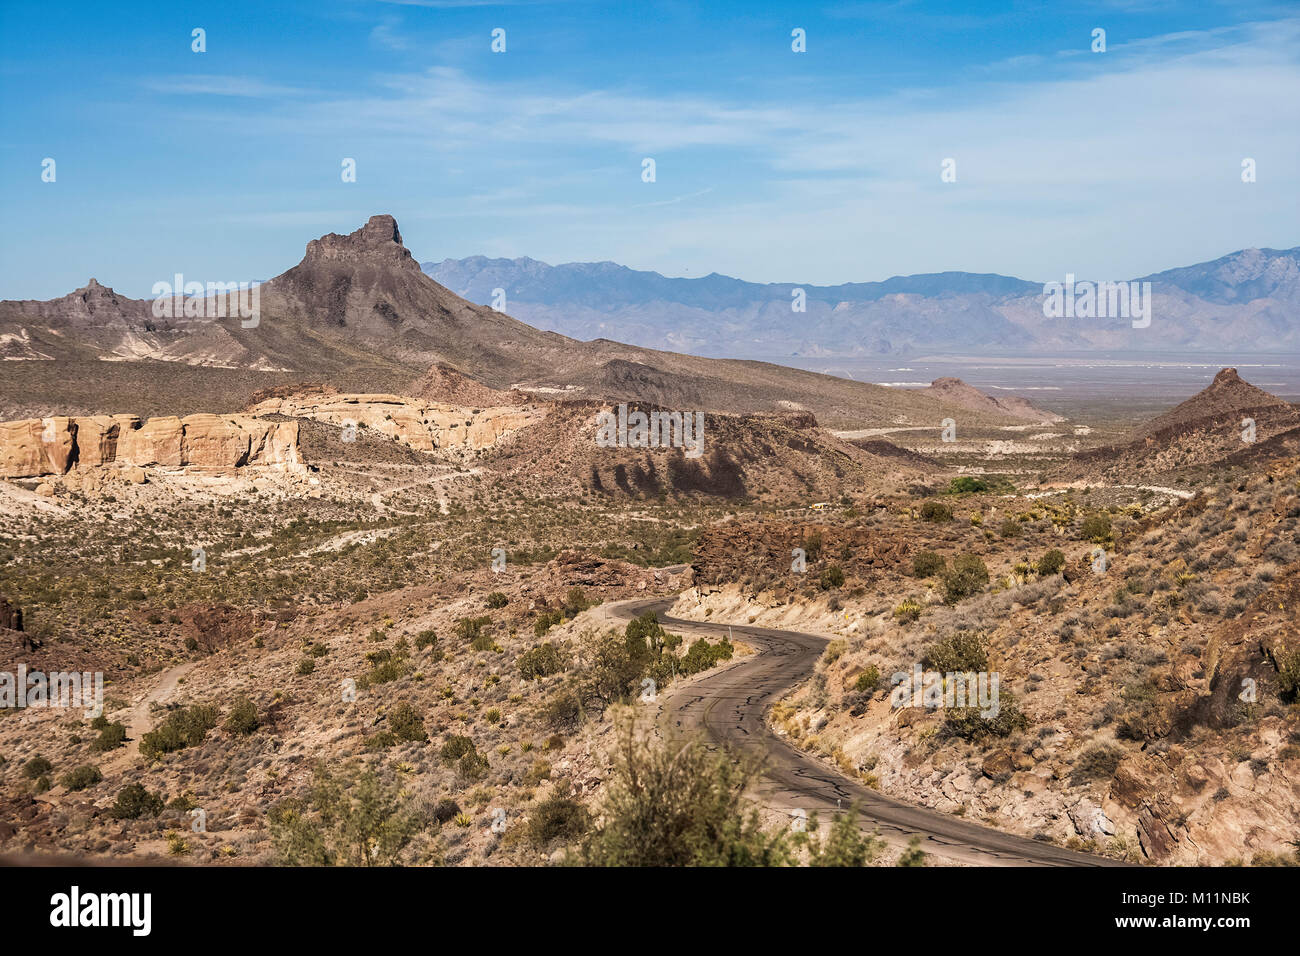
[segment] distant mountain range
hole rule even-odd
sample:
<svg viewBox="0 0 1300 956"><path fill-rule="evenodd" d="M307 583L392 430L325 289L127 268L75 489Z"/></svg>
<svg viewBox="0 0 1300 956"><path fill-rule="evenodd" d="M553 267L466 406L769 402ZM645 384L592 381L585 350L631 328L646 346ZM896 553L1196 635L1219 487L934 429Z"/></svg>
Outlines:
<svg viewBox="0 0 1300 956"><path fill-rule="evenodd" d="M259 286L260 313L256 322L246 326L225 296L189 300L196 318L157 316L153 301L128 298L96 280L58 299L0 301L0 354L6 374L0 378L0 418L124 411L143 414L221 411L244 405L255 392L309 382L359 392L426 393L431 369L468 379L491 391L517 391L541 402L557 399L650 402L670 409L747 414L814 413L824 425L934 423L958 415L964 422L1013 420L1023 411L970 402L968 394L925 395L762 362L712 358L622 344L603 338L585 342L528 326L502 311L465 301L425 274L405 246L394 217L379 214L348 235L330 234L309 241L300 263Z"/></svg>
<svg viewBox="0 0 1300 956"><path fill-rule="evenodd" d="M1129 280L1151 283L1152 321L1148 328L1134 328L1129 318L1050 319L1043 314L1044 284L1000 275L946 272L830 286L793 283L752 283L714 273L700 278L672 278L607 262L550 265L532 258L494 259L480 256L421 263L423 271L460 297L490 305L498 288L505 292L505 311L528 324L583 340L602 338L707 356L749 357L905 355L934 352L1058 352L1085 349L1153 351L1300 351L1300 249L1247 249L1207 262ZM807 311L792 311L794 290L803 290ZM1079 277L1075 280L1119 281L1118 277Z"/></svg>

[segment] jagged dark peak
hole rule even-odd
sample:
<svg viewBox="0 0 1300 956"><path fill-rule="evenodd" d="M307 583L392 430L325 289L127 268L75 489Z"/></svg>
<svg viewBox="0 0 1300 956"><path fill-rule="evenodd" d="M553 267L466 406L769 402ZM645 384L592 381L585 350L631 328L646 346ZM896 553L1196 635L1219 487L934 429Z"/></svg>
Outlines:
<svg viewBox="0 0 1300 956"><path fill-rule="evenodd" d="M330 233L307 243L305 261L369 261L420 269L409 250L404 246L398 225L394 217L387 214L371 216L364 226L346 235Z"/></svg>

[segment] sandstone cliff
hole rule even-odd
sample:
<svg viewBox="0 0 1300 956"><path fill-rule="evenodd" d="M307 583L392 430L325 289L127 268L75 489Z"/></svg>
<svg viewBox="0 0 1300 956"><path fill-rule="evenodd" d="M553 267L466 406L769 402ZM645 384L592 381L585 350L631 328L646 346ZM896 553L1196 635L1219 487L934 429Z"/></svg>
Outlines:
<svg viewBox="0 0 1300 956"><path fill-rule="evenodd" d="M503 438L542 419L546 414L543 408L532 405L504 406L476 408L426 401L390 394L326 394L311 392L302 394L268 398L249 409L255 416L278 415L309 418L345 427L350 423L358 427L367 427L421 452L442 451L462 458L495 444Z"/></svg>
<svg viewBox="0 0 1300 956"><path fill-rule="evenodd" d="M224 469L261 465L286 473L305 473L298 448L298 426L297 422L267 421L244 415L197 414L184 417L161 417L144 420L132 415L60 416L0 423L0 478L30 478L65 474L74 469L87 469L102 466L157 466L177 468Z"/></svg>

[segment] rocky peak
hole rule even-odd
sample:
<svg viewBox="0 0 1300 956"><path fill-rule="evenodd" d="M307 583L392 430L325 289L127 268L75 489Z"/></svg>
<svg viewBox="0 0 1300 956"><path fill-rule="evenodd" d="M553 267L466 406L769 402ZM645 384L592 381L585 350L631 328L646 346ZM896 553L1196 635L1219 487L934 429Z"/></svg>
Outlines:
<svg viewBox="0 0 1300 956"><path fill-rule="evenodd" d="M306 248L305 262L310 261L318 262L361 263L366 262L391 266L419 269L410 251L405 248L396 220L392 215L373 215L365 225L345 236L331 233L309 242Z"/></svg>
<svg viewBox="0 0 1300 956"><path fill-rule="evenodd" d="M1239 376L1236 368L1223 368L1215 377L1210 387L1213 388L1224 388L1233 386L1243 384L1242 380Z"/></svg>

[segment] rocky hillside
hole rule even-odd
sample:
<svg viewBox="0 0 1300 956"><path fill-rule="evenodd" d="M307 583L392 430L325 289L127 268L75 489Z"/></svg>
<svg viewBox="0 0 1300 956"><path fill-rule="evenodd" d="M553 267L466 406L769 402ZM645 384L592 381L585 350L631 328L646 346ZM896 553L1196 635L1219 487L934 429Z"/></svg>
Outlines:
<svg viewBox="0 0 1300 956"><path fill-rule="evenodd" d="M1295 638L1300 595L1300 467L1291 459L1240 482L1216 484L1179 504L1101 508L1073 491L1036 499L983 495L947 497L942 511L893 496L801 521L764 521L710 529L699 542L694 588L673 609L680 616L816 631L834 638L812 679L772 712L773 726L794 743L887 793L1034 838L1137 862L1186 865L1294 862L1300 806L1300 647ZM990 715L910 697L893 699L898 679L918 668L943 674L976 672L999 674L999 711ZM796 545L810 549L806 573L793 573L788 555Z"/></svg>
<svg viewBox="0 0 1300 956"><path fill-rule="evenodd" d="M1123 444L1079 453L1064 471L1070 477L1125 482L1140 474L1148 479L1163 476L1173 479L1203 476L1207 467L1219 464L1248 464L1286 455L1300 433L1300 409L1242 380L1234 368L1225 368L1216 375L1211 385L1173 409L1134 429Z"/></svg>
<svg viewBox="0 0 1300 956"><path fill-rule="evenodd" d="M1037 408L1025 399L1017 396L995 397L982 392L958 378L950 377L940 377L918 393L972 410L995 415L999 414L1039 422L1056 423L1064 420L1062 416Z"/></svg>

